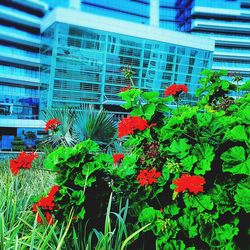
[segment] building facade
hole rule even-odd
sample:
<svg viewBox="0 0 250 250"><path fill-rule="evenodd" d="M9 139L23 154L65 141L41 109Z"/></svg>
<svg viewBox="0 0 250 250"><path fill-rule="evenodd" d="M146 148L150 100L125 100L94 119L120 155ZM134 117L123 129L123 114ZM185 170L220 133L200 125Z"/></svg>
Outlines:
<svg viewBox="0 0 250 250"><path fill-rule="evenodd" d="M195 92L198 86L199 74L202 70L211 66L213 48L215 43L210 39L200 38L193 39L192 35L162 29L147 25L140 24L82 12L77 10L62 8L57 8L48 16L44 19L41 27L42 31L41 62L41 109L65 105L70 106L78 106L84 103L103 105L111 110L113 106L122 104L117 94L121 88L126 86L127 82L120 71L129 64L134 74L134 82L138 87L147 91L159 91L163 97L164 89L174 82L187 84L190 92L184 96L183 102L192 104L196 103Z"/></svg>
<svg viewBox="0 0 250 250"><path fill-rule="evenodd" d="M215 48L212 68L215 70L223 69L241 74L245 79L250 77L250 0L117 0L64 0L66 1L47 0L46 2L52 7L61 6L65 7L70 6L84 12L96 14L104 16L112 17L137 23L141 23L167 29L190 33L194 35L207 37L215 40Z"/></svg>
<svg viewBox="0 0 250 250"><path fill-rule="evenodd" d="M188 32L194 35L207 37L215 40L215 48L212 68L215 70L225 69L232 72L236 72L243 76L246 79L250 78L250 0L218 0L214 1L208 0L194 0L190 1L186 0L177 0L175 5L177 10L176 18L178 23L178 31Z"/></svg>
<svg viewBox="0 0 250 250"><path fill-rule="evenodd" d="M40 66L40 56L39 52L40 46L40 26L41 20L47 9L45 4L41 2L15 0L17 1L1 1L0 6L0 150L7 150L11 149L14 138L18 138L19 144L25 147L32 146L34 142L27 139L25 143L25 138L32 136L27 136L27 132L32 132L32 134L38 137L37 133L37 129L43 127L42 122L38 120L39 112Z"/></svg>

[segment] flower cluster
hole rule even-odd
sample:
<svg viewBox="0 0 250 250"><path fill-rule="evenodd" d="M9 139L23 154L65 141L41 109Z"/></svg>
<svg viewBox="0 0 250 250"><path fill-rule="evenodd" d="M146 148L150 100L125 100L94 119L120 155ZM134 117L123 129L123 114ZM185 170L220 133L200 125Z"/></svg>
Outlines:
<svg viewBox="0 0 250 250"><path fill-rule="evenodd" d="M113 156L114 164L119 163L123 160L124 156L124 154L120 153L116 153L118 154L113 154Z"/></svg>
<svg viewBox="0 0 250 250"><path fill-rule="evenodd" d="M183 92L187 93L188 91L188 89L186 85L182 84L174 84L170 86L165 90L165 96L171 96L171 95L175 97L176 98L178 98L181 93Z"/></svg>
<svg viewBox="0 0 250 250"><path fill-rule="evenodd" d="M124 136L132 134L134 134L134 131L137 130L143 131L144 130L149 127L150 127L147 122L146 120L145 120L140 117L136 116L132 117L128 116L128 117L122 119L118 124L118 137L121 138Z"/></svg>
<svg viewBox="0 0 250 250"><path fill-rule="evenodd" d="M53 186L50 191L48 195L45 197L42 196L38 202L33 205L32 211L35 213L37 213L39 208L42 213L43 213L48 224L52 225L53 223L53 218L51 212L58 207L55 205L54 198L55 194L59 191L59 186ZM43 224L42 218L41 218L40 214L38 214L37 221L39 224Z"/></svg>
<svg viewBox="0 0 250 250"><path fill-rule="evenodd" d="M59 126L58 125L62 124L57 118L53 118L53 119L48 120L45 127L45 131L47 132L49 130L57 130L55 129Z"/></svg>
<svg viewBox="0 0 250 250"><path fill-rule="evenodd" d="M185 192L186 190L190 190L188 191L195 194L195 195L199 192L203 192L203 187L202 185L206 183L205 179L203 177L197 176L191 176L187 174L181 174L183 175L179 178L173 181L173 185L174 184L177 186L175 190L175 192Z"/></svg>
<svg viewBox="0 0 250 250"><path fill-rule="evenodd" d="M126 87L121 88L119 92L124 92L131 89L131 86L129 85Z"/></svg>
<svg viewBox="0 0 250 250"><path fill-rule="evenodd" d="M161 173L156 171L153 167L151 170L146 170L148 169L142 170L141 169L137 177L138 178L136 178L140 185L143 186L150 185L157 182L157 178L161 177Z"/></svg>
<svg viewBox="0 0 250 250"><path fill-rule="evenodd" d="M28 153L24 151L19 153L17 158L15 159L11 159L10 162L10 169L12 173L16 176L18 174L19 170L23 168L24 169L30 169L32 165L33 160L36 158L38 158L38 155L36 153L32 152Z"/></svg>

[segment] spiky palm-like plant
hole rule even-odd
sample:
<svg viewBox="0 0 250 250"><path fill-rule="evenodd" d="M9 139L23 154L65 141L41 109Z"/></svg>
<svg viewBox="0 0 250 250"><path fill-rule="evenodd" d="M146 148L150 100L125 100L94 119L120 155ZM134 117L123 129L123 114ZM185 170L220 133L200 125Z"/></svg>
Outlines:
<svg viewBox="0 0 250 250"><path fill-rule="evenodd" d="M101 145L105 145L109 143L114 137L116 132L116 124L114 121L113 115L102 109L98 110L100 111L95 110L93 106L91 105L90 105L77 112L76 116L76 120L74 126L74 130L73 128L74 133L80 141L82 141L86 139L91 139L95 141L99 144Z"/></svg>
<svg viewBox="0 0 250 250"><path fill-rule="evenodd" d="M45 120L48 120L53 118L57 118L62 124L58 126L56 133L52 133L47 137L45 142L55 147L60 145L67 146L73 146L77 143L84 140L89 138L95 141L101 145L107 145L115 137L116 131L116 123L114 122L113 115L109 113L102 109L96 111L92 105L86 105L80 108L72 108L68 107L60 108L51 108L46 110L44 114Z"/></svg>
<svg viewBox="0 0 250 250"><path fill-rule="evenodd" d="M55 147L59 145L68 146L73 146L78 142L77 138L73 135L73 127L76 117L75 113L73 112L71 108L64 106L66 107L60 108L50 108L45 111L44 116L46 120L57 118L61 123L56 133L51 133L46 139L45 144L47 144L51 145Z"/></svg>

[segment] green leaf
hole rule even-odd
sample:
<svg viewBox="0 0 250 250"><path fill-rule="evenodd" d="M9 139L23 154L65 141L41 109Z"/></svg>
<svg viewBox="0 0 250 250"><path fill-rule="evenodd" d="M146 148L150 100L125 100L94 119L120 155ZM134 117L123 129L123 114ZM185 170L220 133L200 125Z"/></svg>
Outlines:
<svg viewBox="0 0 250 250"><path fill-rule="evenodd" d="M80 191L73 191L72 195L71 193L70 202L76 203L74 204L79 205L80 205L84 202L85 198L85 196L82 190L78 190Z"/></svg>
<svg viewBox="0 0 250 250"><path fill-rule="evenodd" d="M199 225L195 222L193 217L191 216L187 216L186 214L184 215L180 217L179 217L178 221L180 225L183 229L183 230L188 232L188 234L189 238L193 238L198 235L198 230L197 232L198 226Z"/></svg>
<svg viewBox="0 0 250 250"><path fill-rule="evenodd" d="M143 109L143 111L144 115L147 120L150 120L153 115L154 115L155 109L156 109L155 104L147 104L145 105L144 105L142 109Z"/></svg>
<svg viewBox="0 0 250 250"><path fill-rule="evenodd" d="M214 205L212 201L210 196L208 195L201 194L196 196L188 196L186 193L184 196L184 201L187 207L190 208L195 208L200 212L202 212L206 210L212 210L212 209Z"/></svg>
<svg viewBox="0 0 250 250"><path fill-rule="evenodd" d="M137 103L139 99L139 97L142 91L139 89L132 88L134 89L126 90L128 91L118 93L118 97L119 95L126 103L123 105L121 106L124 107L125 109L129 109L135 106Z"/></svg>
<svg viewBox="0 0 250 250"><path fill-rule="evenodd" d="M213 160L215 155L214 150L214 149L211 145L207 143L203 143L202 145L198 144L194 146L194 148L192 152L192 154L196 156L198 160L198 164L197 165L194 169L194 173L197 175L204 175L205 173L211 169L211 163Z"/></svg>
<svg viewBox="0 0 250 250"><path fill-rule="evenodd" d="M245 127L241 125L240 125L233 127L233 128L226 131L225 135L223 140L240 141L246 141L248 139L245 129Z"/></svg>
<svg viewBox="0 0 250 250"><path fill-rule="evenodd" d="M233 199L232 196L232 190L233 190L232 186L228 184L229 182L230 184L230 180L227 180L227 183L226 185L222 185L216 184L213 186L215 187L210 190L209 195L211 195L211 197L217 209L217 211L221 214L225 214L223 213L230 212L231 214L235 214L239 212L239 207L235 204Z"/></svg>
<svg viewBox="0 0 250 250"><path fill-rule="evenodd" d="M46 169L54 171L58 171L59 169L60 164L64 163L70 158L76 154L78 153L72 148L67 147L63 147L61 146L53 152L49 154L45 160L44 161L44 165Z"/></svg>
<svg viewBox="0 0 250 250"><path fill-rule="evenodd" d="M250 213L250 188L245 185L239 184L236 190L236 196L235 194L234 199L238 206L244 209L246 213Z"/></svg>
<svg viewBox="0 0 250 250"><path fill-rule="evenodd" d="M173 205L169 205L164 208L164 212L168 215L174 216L178 214L180 210L180 209L177 204L171 204Z"/></svg>
<svg viewBox="0 0 250 250"><path fill-rule="evenodd" d="M225 225L215 226L216 225L210 226L211 225L206 226L202 226L199 231L202 240L208 243L211 248L222 249L227 245L232 243L233 238L238 234L239 230L235 225L227 224L223 224ZM224 248L227 249L236 249L234 248Z"/></svg>
<svg viewBox="0 0 250 250"><path fill-rule="evenodd" d="M168 149L170 155L174 155L180 159L184 158L189 152L189 150L191 146L187 143L187 139L178 139L180 140L175 140L173 141Z"/></svg>
<svg viewBox="0 0 250 250"><path fill-rule="evenodd" d="M163 219L163 217L162 213L158 210L157 210L152 207L146 207L148 208L144 208L141 212L138 218L138 221L144 224L149 223L153 223L157 221L159 219Z"/></svg>
<svg viewBox="0 0 250 250"><path fill-rule="evenodd" d="M141 107L137 107L133 109L130 113L131 116L139 116L139 117L143 116L143 111Z"/></svg>
<svg viewBox="0 0 250 250"><path fill-rule="evenodd" d="M78 214L78 218L82 220L83 219L84 219L85 212L85 208L83 208L85 207L81 208L80 212Z"/></svg>
<svg viewBox="0 0 250 250"><path fill-rule="evenodd" d="M186 250L186 246L184 242L181 240L171 240L165 243L163 248L161 249L166 250Z"/></svg>
<svg viewBox="0 0 250 250"><path fill-rule="evenodd" d="M98 144L90 139L88 139L76 145L74 148L76 152L81 153L85 152L92 153L97 152L99 151L99 147Z"/></svg>
<svg viewBox="0 0 250 250"><path fill-rule="evenodd" d="M250 80L246 81L243 85L240 86L239 90L242 91L250 91Z"/></svg>
<svg viewBox="0 0 250 250"><path fill-rule="evenodd" d="M201 159L203 160L200 160L194 170L194 173L197 175L204 175L206 172L211 170L211 161L210 161L206 159Z"/></svg>
<svg viewBox="0 0 250 250"><path fill-rule="evenodd" d="M80 187L84 187L85 185L86 180L86 176L81 175L83 174L78 173L74 179L74 184L80 186Z"/></svg>
<svg viewBox="0 0 250 250"><path fill-rule="evenodd" d="M142 99L143 99L150 102L151 101L157 100L159 96L159 93L157 92L145 92L141 95Z"/></svg>
<svg viewBox="0 0 250 250"><path fill-rule="evenodd" d="M181 163L184 168L182 169L185 171L190 172L192 170L193 166L193 164L197 162L197 160L198 160L196 156L192 155L190 155L181 160Z"/></svg>
<svg viewBox="0 0 250 250"><path fill-rule="evenodd" d="M122 179L127 177L128 176L134 175L136 172L136 167L137 157L134 155L127 155L123 160L121 164L117 169L116 172L119 177L122 178Z"/></svg>
<svg viewBox="0 0 250 250"><path fill-rule="evenodd" d="M223 80L222 79L221 84L223 90L228 90L229 86L230 86L230 82L226 81L227 80Z"/></svg>
<svg viewBox="0 0 250 250"><path fill-rule="evenodd" d="M161 103L157 105L156 109L161 112L169 112L170 110L170 108L164 104Z"/></svg>
<svg viewBox="0 0 250 250"><path fill-rule="evenodd" d="M233 147L228 150L221 155L221 159L224 161L222 165L222 170L225 172L229 172L235 174L241 174L250 175L250 158L246 159L245 155L245 151L243 147L241 146L236 146L234 147Z"/></svg>
<svg viewBox="0 0 250 250"><path fill-rule="evenodd" d="M204 114L198 113L197 116L197 120L199 127L207 126L211 123L213 116L211 113L202 113Z"/></svg>
<svg viewBox="0 0 250 250"><path fill-rule="evenodd" d="M168 181L166 180L169 180L170 174L170 172L168 168L167 167L163 167L162 172L162 178L163 176L164 180Z"/></svg>

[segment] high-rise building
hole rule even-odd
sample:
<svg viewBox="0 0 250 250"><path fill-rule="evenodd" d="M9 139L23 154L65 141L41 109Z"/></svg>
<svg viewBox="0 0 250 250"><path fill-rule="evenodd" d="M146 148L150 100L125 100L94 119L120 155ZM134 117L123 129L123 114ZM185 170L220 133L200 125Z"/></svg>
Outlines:
<svg viewBox="0 0 250 250"><path fill-rule="evenodd" d="M110 110L121 103L120 99L117 95L120 89L126 85L126 81L120 70L129 64L134 74L134 81L137 86L147 91L154 90L159 92L163 96L164 89L173 83L186 83L190 91L184 97L183 102L196 104L195 92L198 86L199 74L203 69L210 67L214 45L213 41L205 38L201 38L179 32L159 28L152 25L146 25L83 12L78 10L62 8L58 8L53 11L43 20L41 28L42 35L41 58L41 109L63 105L72 106L78 106L84 103L90 103L98 105L103 105Z"/></svg>
<svg viewBox="0 0 250 250"><path fill-rule="evenodd" d="M185 32L188 32L194 35L211 38L215 40L215 48L212 68L216 70L224 69L239 73L245 78L250 78L250 0L193 0L177 0L175 5L177 12L176 18L178 23L178 30Z"/></svg>
<svg viewBox="0 0 250 250"><path fill-rule="evenodd" d="M11 143L17 135L20 139L24 139L26 133L29 131L35 134L37 133L37 129L43 126L42 122L38 120L39 108L40 71L39 73L40 61L39 49L40 47L40 27L41 19L44 15L47 9L46 4L32 0L28 1L14 0L16 1L1 0L0 7L0 149L4 149L8 150L13 147Z"/></svg>
<svg viewBox="0 0 250 250"><path fill-rule="evenodd" d="M229 71L240 73L245 78L250 78L250 0L117 0L67 0L63 1L47 0L48 4L53 7L58 6L71 6L84 12L96 14L104 16L112 17L133 22L156 26L167 29L190 33L194 35L207 37L215 40L215 49L212 68L216 70L225 69Z"/></svg>

